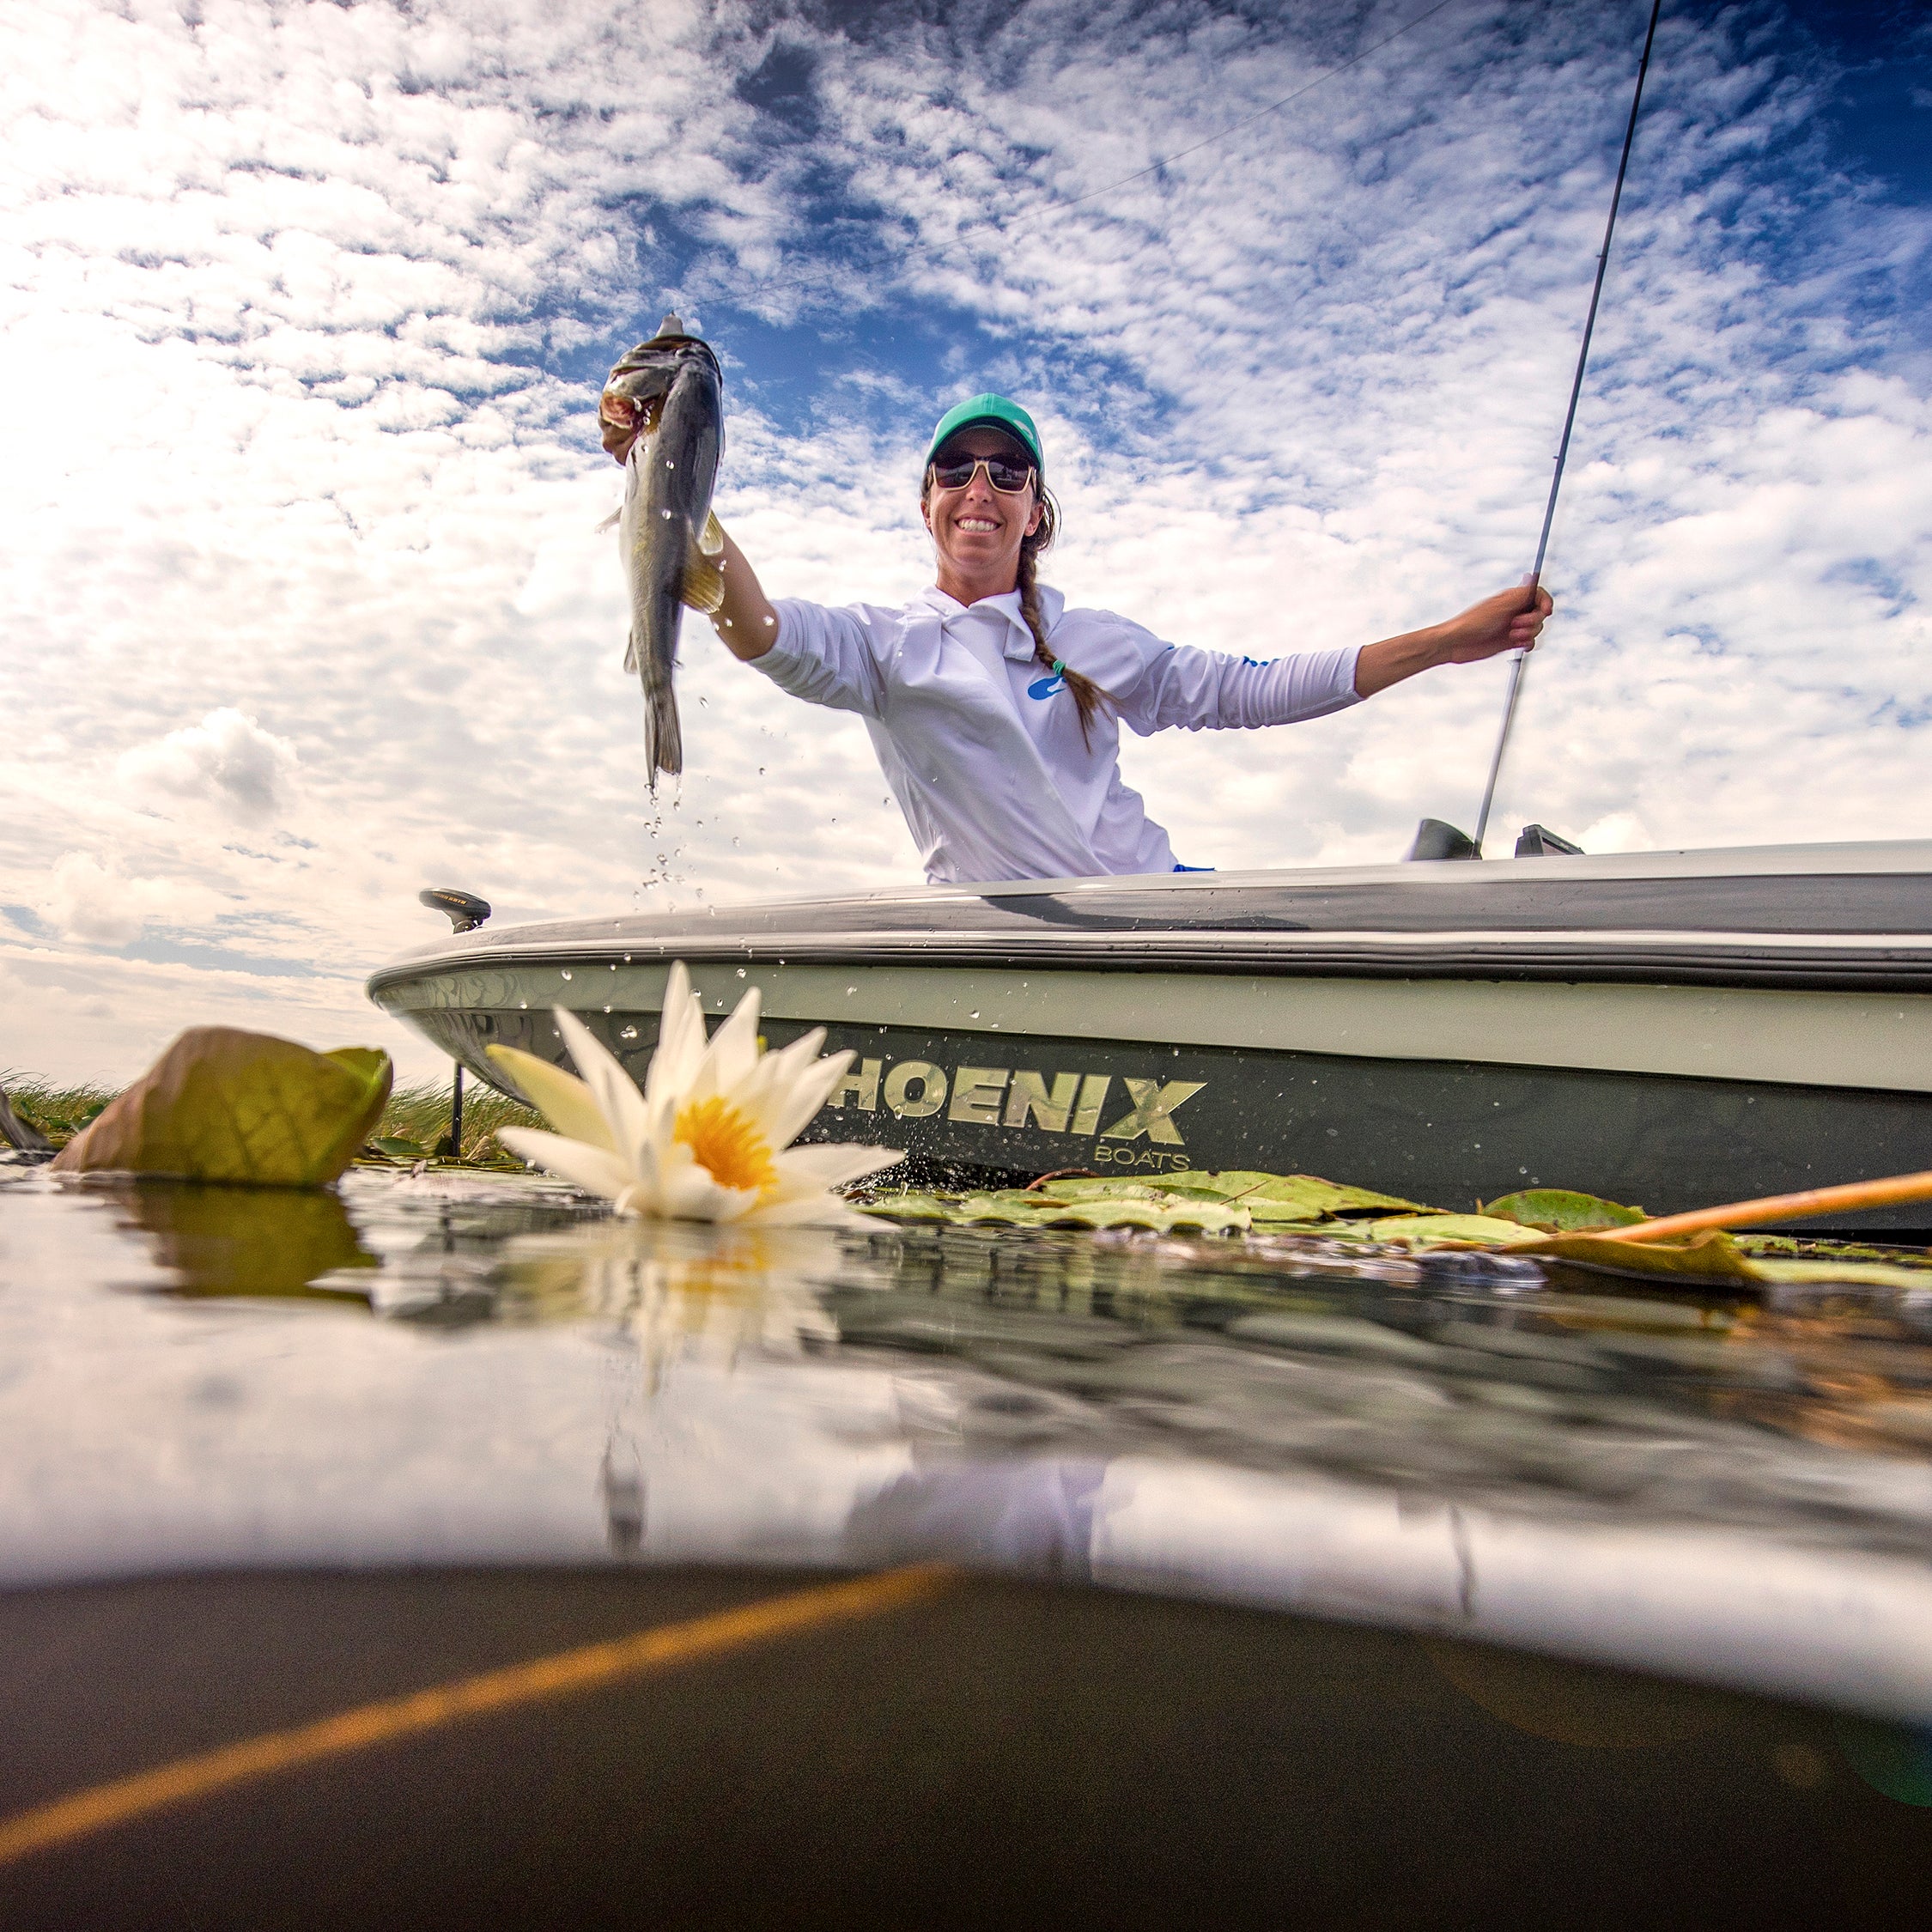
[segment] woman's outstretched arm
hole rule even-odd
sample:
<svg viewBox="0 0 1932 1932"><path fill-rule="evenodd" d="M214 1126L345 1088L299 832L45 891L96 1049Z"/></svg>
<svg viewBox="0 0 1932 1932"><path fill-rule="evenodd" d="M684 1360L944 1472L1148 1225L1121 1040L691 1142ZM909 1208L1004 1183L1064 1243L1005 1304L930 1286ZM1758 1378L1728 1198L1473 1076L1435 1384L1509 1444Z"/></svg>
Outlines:
<svg viewBox="0 0 1932 1932"><path fill-rule="evenodd" d="M1367 697L1423 671L1445 664L1476 662L1511 650L1532 647L1553 605L1546 590L1532 590L1527 582L1485 599L1445 623L1364 646L1358 656L1354 681L1358 696Z"/></svg>
<svg viewBox="0 0 1932 1932"><path fill-rule="evenodd" d="M778 629L777 612L762 591L754 570L727 532L719 561L723 574L724 598L712 620L721 641L739 660L750 661L763 656L776 641Z"/></svg>

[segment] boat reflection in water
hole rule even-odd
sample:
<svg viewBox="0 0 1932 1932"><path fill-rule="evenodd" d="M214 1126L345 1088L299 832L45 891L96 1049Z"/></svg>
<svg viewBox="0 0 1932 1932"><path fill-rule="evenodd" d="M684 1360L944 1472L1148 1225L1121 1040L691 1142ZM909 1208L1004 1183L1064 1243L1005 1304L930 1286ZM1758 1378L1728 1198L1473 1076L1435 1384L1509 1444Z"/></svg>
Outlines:
<svg viewBox="0 0 1932 1932"><path fill-rule="evenodd" d="M1852 1910L1888 1924L1932 1876L1932 1284L1775 1288L1767 1301L1496 1281L1388 1255L1353 1266L1307 1242L889 1227L776 1232L613 1223L547 1182L352 1174L334 1216L301 1197L13 1180L3 1188L0 1611L15 1752L0 1808L15 1816L134 1771L536 1657L587 1656L644 1626L698 1631L702 1658L465 1718L0 1860L9 1924L627 1923L641 1911L748 1923L1447 1923L1545 1916L1771 1923ZM753 1641L761 1607L850 1572L885 1574L875 1607Z"/></svg>

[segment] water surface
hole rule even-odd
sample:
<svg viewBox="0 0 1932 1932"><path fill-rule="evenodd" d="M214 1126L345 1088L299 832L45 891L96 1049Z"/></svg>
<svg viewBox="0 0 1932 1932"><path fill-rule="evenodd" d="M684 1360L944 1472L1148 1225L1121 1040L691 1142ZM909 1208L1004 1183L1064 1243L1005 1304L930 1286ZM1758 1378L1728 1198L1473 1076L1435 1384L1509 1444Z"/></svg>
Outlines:
<svg viewBox="0 0 1932 1932"><path fill-rule="evenodd" d="M1740 1299L1603 1284L1577 1293L1463 1261L1360 1260L1309 1242L866 1227L778 1233L621 1223L538 1179L355 1172L337 1197L151 1184L64 1185L16 1167L0 1195L0 1582L35 1585L183 1570L453 1564L859 1565L929 1558L1483 1639L1918 1723L1932 1709L1932 1288L1814 1285Z"/></svg>

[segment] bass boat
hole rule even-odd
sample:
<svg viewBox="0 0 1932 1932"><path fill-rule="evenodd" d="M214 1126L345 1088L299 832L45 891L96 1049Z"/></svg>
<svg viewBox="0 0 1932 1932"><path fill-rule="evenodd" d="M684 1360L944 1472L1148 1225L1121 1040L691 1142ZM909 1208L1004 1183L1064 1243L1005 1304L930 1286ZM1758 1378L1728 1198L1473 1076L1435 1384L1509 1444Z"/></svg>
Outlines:
<svg viewBox="0 0 1932 1932"><path fill-rule="evenodd" d="M566 1064L551 1009L571 1009L639 1076L652 1052L670 963L685 961L708 1008L722 1014L756 986L772 1046L817 1025L855 1060L805 1139L879 1142L983 1177L1084 1170L1126 1176L1200 1168L1316 1173L1456 1210L1531 1185L1578 1187L1658 1212L1932 1166L1932 841L1364 866L923 888L483 929L462 894L423 895L468 927L374 973L370 996L488 1083L501 1084L483 1050L500 1042ZM1923 1232L1925 1208L1902 1206L1834 1223L1899 1235Z"/></svg>

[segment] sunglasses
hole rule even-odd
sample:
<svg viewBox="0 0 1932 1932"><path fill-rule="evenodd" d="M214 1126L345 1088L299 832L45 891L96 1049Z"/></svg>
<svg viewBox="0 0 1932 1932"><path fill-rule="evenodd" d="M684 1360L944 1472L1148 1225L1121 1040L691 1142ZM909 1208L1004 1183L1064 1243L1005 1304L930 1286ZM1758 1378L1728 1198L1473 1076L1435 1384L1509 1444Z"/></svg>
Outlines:
<svg viewBox="0 0 1932 1932"><path fill-rule="evenodd" d="M1018 494L1031 485L1036 477L1036 465L1017 456L1001 455L986 457L958 456L936 458L931 465L931 476L939 487L951 491L969 486L976 470L983 465L992 489L1004 494Z"/></svg>

